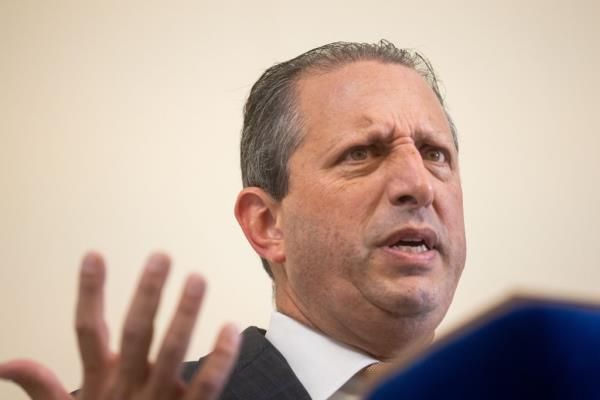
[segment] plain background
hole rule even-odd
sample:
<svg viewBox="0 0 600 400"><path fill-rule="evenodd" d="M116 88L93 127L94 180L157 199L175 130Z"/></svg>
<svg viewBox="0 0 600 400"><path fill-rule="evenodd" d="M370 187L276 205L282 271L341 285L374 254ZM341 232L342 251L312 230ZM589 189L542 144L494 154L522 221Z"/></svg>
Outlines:
<svg viewBox="0 0 600 400"><path fill-rule="evenodd" d="M38 359L52 368L70 389L79 386L81 374L72 323L78 264L85 251L93 248L105 254L109 268L107 311L113 346L117 345L121 323L141 265L152 250L161 249L173 256L174 265L157 325L160 338L187 273L200 270L210 281L210 291L187 358L194 359L208 351L220 323L231 319L241 326L267 324L271 307L270 282L234 220L232 210L240 184L238 145L242 106L252 84L266 67L325 43L340 40L373 42L385 37L401 47L417 48L429 57L439 73L459 132L468 243L467 266L442 332L515 290L600 300L600 210L600 144L598 94L600 90L600 7L596 1L341 1L139 1L48 1L0 0L0 361L20 356ZM0 398L25 398L17 388L0 382Z"/></svg>

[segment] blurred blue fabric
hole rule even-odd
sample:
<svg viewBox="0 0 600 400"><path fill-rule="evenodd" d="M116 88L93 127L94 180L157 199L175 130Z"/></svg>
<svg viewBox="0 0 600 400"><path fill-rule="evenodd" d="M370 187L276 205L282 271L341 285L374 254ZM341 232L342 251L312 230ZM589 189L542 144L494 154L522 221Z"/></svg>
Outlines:
<svg viewBox="0 0 600 400"><path fill-rule="evenodd" d="M581 305L524 301L492 319L465 331L419 359L409 367L383 381L367 398L371 400L396 399L426 400L431 399L480 399L487 400L504 399L552 399L600 400L600 308Z"/></svg>

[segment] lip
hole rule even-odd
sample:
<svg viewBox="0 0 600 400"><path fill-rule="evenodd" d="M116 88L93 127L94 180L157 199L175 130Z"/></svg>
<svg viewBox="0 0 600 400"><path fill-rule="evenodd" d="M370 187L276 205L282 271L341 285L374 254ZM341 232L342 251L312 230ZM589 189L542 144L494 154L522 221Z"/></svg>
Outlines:
<svg viewBox="0 0 600 400"><path fill-rule="evenodd" d="M438 235L433 229L426 227L405 227L394 231L386 236L379 246L386 254L393 257L394 263L417 270L427 270L431 268L438 253ZM409 252L401 250L392 246L401 240L406 240L408 239L416 239L423 240L427 246L428 250L424 252L418 253Z"/></svg>
<svg viewBox="0 0 600 400"><path fill-rule="evenodd" d="M411 253L387 246L381 248L385 253L393 257L395 264L408 267L415 269L430 269L432 266L437 254L435 249L426 251L421 253Z"/></svg>
<svg viewBox="0 0 600 400"><path fill-rule="evenodd" d="M438 235L434 230L428 227L406 227L404 228L398 229L387 235L379 246L389 248L401 240L414 239L423 240L430 251L419 254L424 254L436 249L438 244Z"/></svg>

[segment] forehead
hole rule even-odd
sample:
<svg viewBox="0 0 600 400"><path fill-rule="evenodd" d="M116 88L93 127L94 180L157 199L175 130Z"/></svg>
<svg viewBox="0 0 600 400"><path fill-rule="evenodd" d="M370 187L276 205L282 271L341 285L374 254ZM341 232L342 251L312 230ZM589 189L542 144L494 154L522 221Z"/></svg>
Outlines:
<svg viewBox="0 0 600 400"><path fill-rule="evenodd" d="M423 77L412 69L399 64L384 63L377 61L357 61L327 72L310 72L298 81L296 88L299 109L305 129L305 140L310 140L316 130L320 138L325 140L328 133L341 132L347 128L358 129L372 125L381 125L390 131L396 131L400 134L411 135L420 131L440 131L449 132L449 126L441 105L435 94ZM330 138L336 141L335 135Z"/></svg>

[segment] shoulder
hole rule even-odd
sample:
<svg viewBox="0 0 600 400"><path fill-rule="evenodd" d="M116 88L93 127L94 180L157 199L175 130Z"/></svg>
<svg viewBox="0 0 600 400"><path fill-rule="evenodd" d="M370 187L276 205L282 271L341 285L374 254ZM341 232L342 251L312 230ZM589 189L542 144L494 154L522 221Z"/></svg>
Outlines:
<svg viewBox="0 0 600 400"><path fill-rule="evenodd" d="M222 396L222 400L253 399L272 399L309 400L310 398L308 394L281 353L265 338L265 330L254 327L249 327L242 332L243 339L238 360ZM182 378L188 382L200 367L206 358L206 356L195 362L187 362L183 364Z"/></svg>
<svg viewBox="0 0 600 400"><path fill-rule="evenodd" d="M235 374L246 368L259 357L265 353L270 353L271 349L278 353L278 352L265 337L266 330L252 326L245 329L242 333L242 342L239 357L233 372ZM198 361L183 362L181 376L185 382L189 382L210 354L200 358Z"/></svg>

